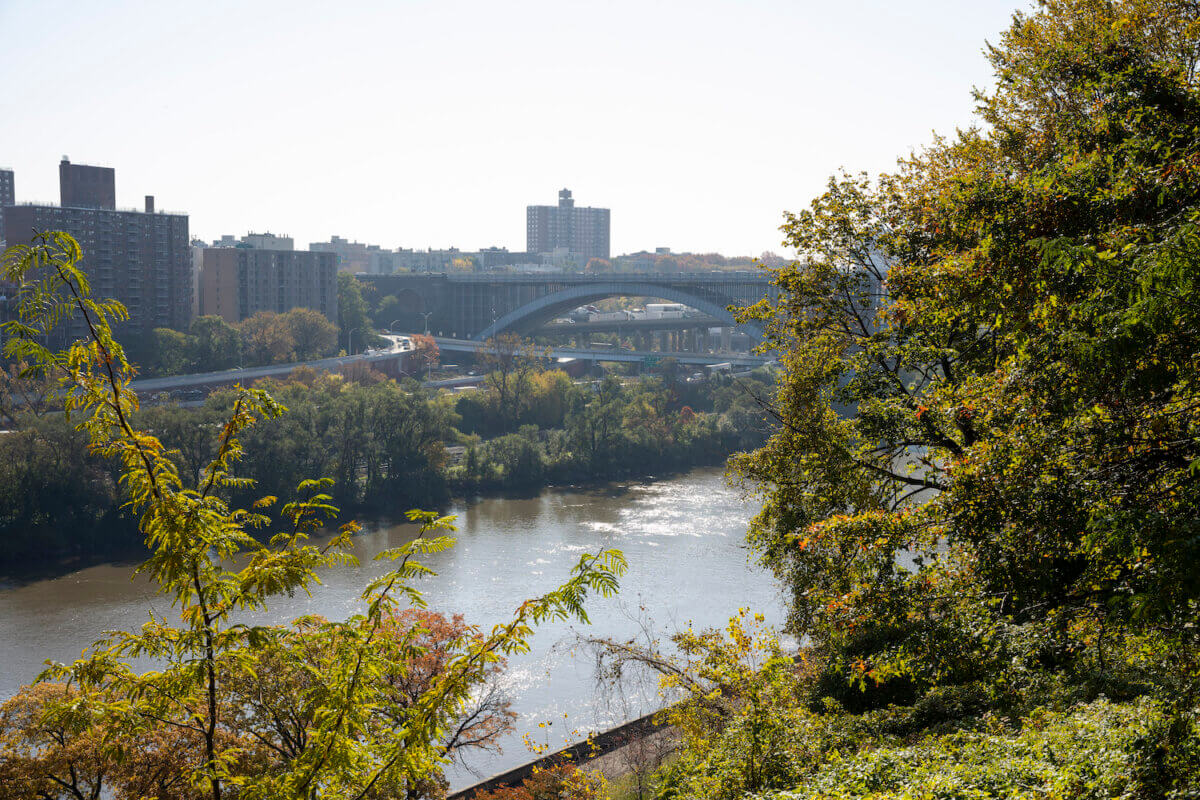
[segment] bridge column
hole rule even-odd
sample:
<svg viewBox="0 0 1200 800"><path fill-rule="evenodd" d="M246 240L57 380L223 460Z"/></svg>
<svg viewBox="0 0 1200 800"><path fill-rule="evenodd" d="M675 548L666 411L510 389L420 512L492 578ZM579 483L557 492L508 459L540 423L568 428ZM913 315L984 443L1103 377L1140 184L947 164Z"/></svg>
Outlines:
<svg viewBox="0 0 1200 800"><path fill-rule="evenodd" d="M729 352L731 349L731 339L732 329L729 327L722 327L720 336L722 352Z"/></svg>

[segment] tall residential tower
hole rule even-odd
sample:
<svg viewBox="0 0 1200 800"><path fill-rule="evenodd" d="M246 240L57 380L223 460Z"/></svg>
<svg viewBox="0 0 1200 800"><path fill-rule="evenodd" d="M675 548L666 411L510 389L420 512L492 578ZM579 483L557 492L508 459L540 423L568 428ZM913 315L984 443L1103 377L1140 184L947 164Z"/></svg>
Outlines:
<svg viewBox="0 0 1200 800"><path fill-rule="evenodd" d="M13 171L9 169L0 168L0 243L5 242L5 233L3 215L3 208L7 206L15 205L14 175Z"/></svg>
<svg viewBox="0 0 1200 800"><path fill-rule="evenodd" d="M192 320L192 288L187 215L155 212L153 196L145 196L145 211L115 209L114 171L110 168L75 165L64 158L60 166L60 205L9 205L0 211L9 244L28 243L33 231L66 231L77 240L84 254L80 266L87 272L95 298L115 298L127 307L131 318L119 328L147 337L155 327L186 329ZM84 323L76 318L62 331L66 338L85 335Z"/></svg>
<svg viewBox="0 0 1200 800"><path fill-rule="evenodd" d="M553 253L556 249L565 248L578 266L584 266L592 258L608 259L610 252L610 210L605 208L576 207L570 191L564 188L559 193L558 206L527 206L527 251L531 254L542 254Z"/></svg>

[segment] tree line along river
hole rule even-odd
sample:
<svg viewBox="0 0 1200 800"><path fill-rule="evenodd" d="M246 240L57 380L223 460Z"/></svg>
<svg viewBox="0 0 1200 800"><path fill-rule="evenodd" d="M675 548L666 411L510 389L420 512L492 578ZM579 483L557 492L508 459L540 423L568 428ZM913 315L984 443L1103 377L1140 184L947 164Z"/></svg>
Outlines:
<svg viewBox="0 0 1200 800"><path fill-rule="evenodd" d="M745 527L756 508L726 483L720 469L699 469L673 478L581 489L549 489L529 498L488 498L452 506L448 512L458 516L457 546L424 561L440 574L421 583L431 609L485 626L508 618L521 601L559 585L581 553L611 546L622 549L630 562L618 598L589 601L590 627L553 622L537 630L529 653L511 660L502 681L518 717L516 732L505 739L502 755L473 756L470 765L477 774L491 774L530 759L520 734L536 730L536 742L553 745L575 738L571 732L601 729L652 710L652 696L617 703L597 691L591 655L573 644L577 633L628 638L638 630L640 618L650 618L663 633L692 624L698 627L720 626L740 607L749 606L777 625L783 621L782 604L771 576L749 562L744 544ZM9 697L38 673L44 659L71 660L106 629L135 627L146 621L148 611L171 613L169 602L133 573L136 564L110 562L51 579L0 584L0 697ZM328 571L312 597L276 598L263 622L283 623L307 613L342 619L360 610L359 594L369 580L386 569L371 557L412 537L412 525L369 521L355 543L361 566ZM459 769L447 773L455 786L473 782L472 773Z"/></svg>

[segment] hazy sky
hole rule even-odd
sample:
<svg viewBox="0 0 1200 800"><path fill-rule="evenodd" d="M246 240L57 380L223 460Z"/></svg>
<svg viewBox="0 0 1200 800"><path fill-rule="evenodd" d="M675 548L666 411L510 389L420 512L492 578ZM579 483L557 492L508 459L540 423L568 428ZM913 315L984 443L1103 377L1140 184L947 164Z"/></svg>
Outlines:
<svg viewBox="0 0 1200 800"><path fill-rule="evenodd" d="M145 194L155 194L159 208L189 212L192 234L205 238L251 230L291 234L301 247L335 234L388 247L524 247L525 205L554 203L560 187L572 188L578 205L611 207L613 254L663 246L682 251L754 254L780 248L781 213L805 206L837 168L888 170L899 155L972 120L971 88L992 82L981 48L996 39L1021 0L750 0L719 2L461 0L369 2L106 0L0 0L0 165L15 168L17 201L58 200L57 163L64 153L74 161L116 167L118 205L139 207Z"/></svg>

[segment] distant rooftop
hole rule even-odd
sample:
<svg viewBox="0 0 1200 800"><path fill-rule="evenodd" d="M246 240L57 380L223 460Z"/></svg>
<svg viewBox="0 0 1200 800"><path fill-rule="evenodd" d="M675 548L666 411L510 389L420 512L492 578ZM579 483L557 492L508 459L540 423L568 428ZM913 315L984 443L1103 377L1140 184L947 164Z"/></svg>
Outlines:
<svg viewBox="0 0 1200 800"><path fill-rule="evenodd" d="M63 155L61 162L75 166L79 166L100 169L111 169L115 171L115 168L106 166L89 164L82 162L73 162L65 155Z"/></svg>
<svg viewBox="0 0 1200 800"><path fill-rule="evenodd" d="M64 207L58 202L23 201L15 204L17 206L50 207L99 212L118 213L132 213L174 216L189 216L186 212L157 209L151 212L146 212L143 208L121 207L111 209L86 206L70 206Z"/></svg>

